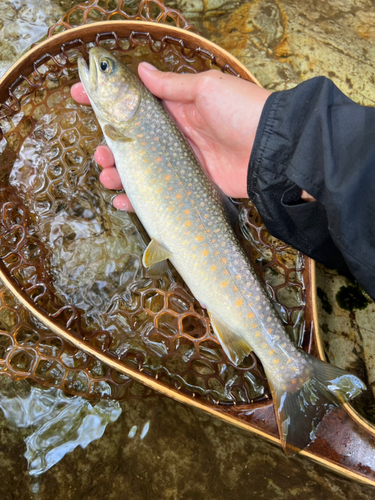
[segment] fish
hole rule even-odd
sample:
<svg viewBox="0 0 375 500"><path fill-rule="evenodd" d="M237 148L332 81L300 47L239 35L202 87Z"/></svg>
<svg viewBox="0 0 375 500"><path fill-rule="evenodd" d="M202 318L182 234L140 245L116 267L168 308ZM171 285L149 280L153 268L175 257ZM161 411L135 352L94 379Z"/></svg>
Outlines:
<svg viewBox="0 0 375 500"><path fill-rule="evenodd" d="M282 445L286 454L290 455L306 447L315 437L316 429L327 412L360 394L366 387L359 378L337 367L313 357L293 344L238 240L232 227L230 202L208 177L199 163L187 140L159 99L152 95L140 80L125 64L102 48L96 47L89 51L89 66L83 58L78 59L79 77L89 98L107 143L113 154L121 181L135 211L151 240L143 255L143 265L148 268L161 266L168 260L180 274L196 299L206 307L212 327L229 359L237 366L253 351L261 361L270 386Z"/></svg>

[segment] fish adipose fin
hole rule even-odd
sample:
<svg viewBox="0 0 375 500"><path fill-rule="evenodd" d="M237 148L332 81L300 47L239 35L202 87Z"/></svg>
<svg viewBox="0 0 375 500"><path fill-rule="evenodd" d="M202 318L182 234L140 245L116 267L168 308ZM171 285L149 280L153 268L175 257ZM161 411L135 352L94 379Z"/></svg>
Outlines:
<svg viewBox="0 0 375 500"><path fill-rule="evenodd" d="M229 327L218 318L212 314L208 311L207 311L210 318L212 327L215 333L220 341L222 347L228 357L236 366L239 365L246 356L249 355L252 350L249 344L238 335L235 332L231 331Z"/></svg>
<svg viewBox="0 0 375 500"><path fill-rule="evenodd" d="M318 427L325 414L329 412L332 408L337 407L357 396L367 387L355 376L335 366L322 361L304 353L310 363L312 369L311 376L301 386L301 381L295 380L297 388L293 390L293 379L287 388L274 384L270 384L275 406L275 411L283 447L286 454L291 455L306 447L314 439Z"/></svg>
<svg viewBox="0 0 375 500"><path fill-rule="evenodd" d="M134 139L126 137L122 134L114 127L112 125L106 124L104 127L104 132L106 136L115 141L130 142Z"/></svg>
<svg viewBox="0 0 375 500"><path fill-rule="evenodd" d="M153 238L144 252L142 262L145 267L149 268L149 267L166 260L172 257L172 255L170 251L166 249L163 245L156 241Z"/></svg>

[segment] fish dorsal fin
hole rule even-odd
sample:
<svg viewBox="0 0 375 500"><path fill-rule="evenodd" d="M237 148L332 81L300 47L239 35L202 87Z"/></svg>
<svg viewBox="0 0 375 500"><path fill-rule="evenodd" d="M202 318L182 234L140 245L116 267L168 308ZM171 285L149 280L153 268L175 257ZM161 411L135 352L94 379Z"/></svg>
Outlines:
<svg viewBox="0 0 375 500"><path fill-rule="evenodd" d="M227 197L221 189L217 187L220 197L223 206L232 228L236 228L235 227L239 220L239 213L237 208L230 198Z"/></svg>
<svg viewBox="0 0 375 500"><path fill-rule="evenodd" d="M224 351L228 357L234 364L238 366L247 355L249 355L252 349L248 343L237 334L230 329L226 324L222 322L219 318L208 311L209 316L211 321L212 327L215 333L219 339Z"/></svg>
<svg viewBox="0 0 375 500"><path fill-rule="evenodd" d="M144 266L148 268L153 265L166 260L172 257L172 254L163 245L156 241L153 238L144 252L142 262Z"/></svg>
<svg viewBox="0 0 375 500"><path fill-rule="evenodd" d="M106 136L115 141L115 140L125 142L131 142L133 139L126 137L122 134L114 127L112 125L106 124L104 127L104 132Z"/></svg>

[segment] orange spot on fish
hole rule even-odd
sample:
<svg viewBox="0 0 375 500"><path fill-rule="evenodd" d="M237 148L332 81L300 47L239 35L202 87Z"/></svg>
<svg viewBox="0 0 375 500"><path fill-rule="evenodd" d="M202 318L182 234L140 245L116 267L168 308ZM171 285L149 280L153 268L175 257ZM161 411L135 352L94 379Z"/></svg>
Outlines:
<svg viewBox="0 0 375 500"><path fill-rule="evenodd" d="M267 331L268 333L272 333L273 330L272 329L268 329Z"/></svg>
<svg viewBox="0 0 375 500"><path fill-rule="evenodd" d="M211 243L215 243L215 241L217 240L213 239L212 238Z"/></svg>
<svg viewBox="0 0 375 500"><path fill-rule="evenodd" d="M230 274L229 273L227 269L226 269L222 272L226 275Z"/></svg>
<svg viewBox="0 0 375 500"><path fill-rule="evenodd" d="M166 181L169 181L171 179L171 175L166 175L165 178Z"/></svg>
<svg viewBox="0 0 375 500"><path fill-rule="evenodd" d="M273 355L275 351L274 350L270 350L272 351L269 351L269 355Z"/></svg>
<svg viewBox="0 0 375 500"><path fill-rule="evenodd" d="M238 287L236 286L234 286L233 289L235 292L238 292Z"/></svg>
<svg viewBox="0 0 375 500"><path fill-rule="evenodd" d="M184 214L188 215L189 213L190 215L190 209L188 209L184 211Z"/></svg>
<svg viewBox="0 0 375 500"><path fill-rule="evenodd" d="M296 367L292 367L292 370L295 372L297 372L297 368Z"/></svg>
<svg viewBox="0 0 375 500"><path fill-rule="evenodd" d="M254 317L254 313L253 312L249 312L251 313L248 313L247 317L250 319L252 319Z"/></svg>
<svg viewBox="0 0 375 500"><path fill-rule="evenodd" d="M201 223L198 227L200 228L198 229L204 229L204 227ZM198 220L199 220L199 219L198 218Z"/></svg>
<svg viewBox="0 0 375 500"><path fill-rule="evenodd" d="M236 279L240 280L238 279L241 279L241 275L238 275L237 274Z"/></svg>
<svg viewBox="0 0 375 500"><path fill-rule="evenodd" d="M191 191L187 191L187 195L190 196L191 195Z"/></svg>
<svg viewBox="0 0 375 500"><path fill-rule="evenodd" d="M186 221L185 224L186 227L189 227L191 225L191 221Z"/></svg>
<svg viewBox="0 0 375 500"><path fill-rule="evenodd" d="M143 161L146 163L148 163L148 159L147 158Z"/></svg>
<svg viewBox="0 0 375 500"><path fill-rule="evenodd" d="M146 174L150 174L151 170L150 169L146 169L145 172Z"/></svg>
<svg viewBox="0 0 375 500"><path fill-rule="evenodd" d="M145 146L146 144L146 142L142 142L141 145Z"/></svg>
<svg viewBox="0 0 375 500"><path fill-rule="evenodd" d="M281 361L279 359L275 359L274 361L273 359L273 364L277 364Z"/></svg>
<svg viewBox="0 0 375 500"><path fill-rule="evenodd" d="M156 160L156 162L161 162L162 160L162 158L161 157L157 157Z"/></svg>
<svg viewBox="0 0 375 500"><path fill-rule="evenodd" d="M138 133L137 138L142 138L143 136L143 134L139 134Z"/></svg>
<svg viewBox="0 0 375 500"><path fill-rule="evenodd" d="M158 137L154 137L154 140L157 141L160 139Z"/></svg>
<svg viewBox="0 0 375 500"><path fill-rule="evenodd" d="M176 196L176 199L181 199L182 196L179 192Z"/></svg>
<svg viewBox="0 0 375 500"><path fill-rule="evenodd" d="M255 337L259 338L261 334L259 331L257 333L256 331Z"/></svg>
<svg viewBox="0 0 375 500"><path fill-rule="evenodd" d="M214 254L214 255L218 255L219 253L219 251L215 251Z"/></svg>
<svg viewBox="0 0 375 500"><path fill-rule="evenodd" d="M287 361L288 365L289 364L293 361L292 360L290 357Z"/></svg>
<svg viewBox="0 0 375 500"><path fill-rule="evenodd" d="M175 207L171 206L167 208L169 209L168 210L171 212L175 209L173 208Z"/></svg>
<svg viewBox="0 0 375 500"><path fill-rule="evenodd" d="M204 250L202 253L203 256L207 256L209 253L209 251L208 250Z"/></svg>
<svg viewBox="0 0 375 500"><path fill-rule="evenodd" d="M228 261L224 258L221 259L224 264Z"/></svg>
<svg viewBox="0 0 375 500"><path fill-rule="evenodd" d="M297 380L294 378L291 380L292 384L296 384Z"/></svg>
<svg viewBox="0 0 375 500"><path fill-rule="evenodd" d="M258 327L257 323L253 323L255 324L252 324L252 328L255 329Z"/></svg>
<svg viewBox="0 0 375 500"><path fill-rule="evenodd" d="M228 285L228 281L223 281L222 283L221 281L221 286L224 287L226 287Z"/></svg>
<svg viewBox="0 0 375 500"><path fill-rule="evenodd" d="M161 187L160 189L159 187L156 191L156 193L160 194L162 191Z"/></svg>
<svg viewBox="0 0 375 500"><path fill-rule="evenodd" d="M173 190L173 188L174 187L170 186L168 188L169 191Z"/></svg>
<svg viewBox="0 0 375 500"><path fill-rule="evenodd" d="M199 235L195 238L199 241L203 241L204 237L200 235Z"/></svg>
<svg viewBox="0 0 375 500"><path fill-rule="evenodd" d="M216 265L212 265L211 267L211 271L215 271L217 267Z"/></svg>
<svg viewBox="0 0 375 500"><path fill-rule="evenodd" d="M242 299L238 299L236 303L236 304L239 308L243 303L243 300Z"/></svg>

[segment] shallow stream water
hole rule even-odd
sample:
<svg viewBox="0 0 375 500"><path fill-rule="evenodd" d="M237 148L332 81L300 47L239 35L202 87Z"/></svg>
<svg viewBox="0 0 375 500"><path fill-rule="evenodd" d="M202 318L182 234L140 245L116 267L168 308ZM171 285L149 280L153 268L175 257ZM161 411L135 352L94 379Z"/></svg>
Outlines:
<svg viewBox="0 0 375 500"><path fill-rule="evenodd" d="M371 498L375 490L340 477L301 457L287 459L279 448L263 440L161 396L155 396L95 407L80 398L69 398L53 389L43 393L34 384L10 382L6 377L0 377L0 472L1 498L5 500L17 499L136 499L211 500L264 498L288 499L303 495L309 499ZM304 2L281 1L224 2L220 0L176 0L167 4L174 5L196 25L200 33L230 51L243 62L264 86L273 90L289 88L303 80L321 74L332 77L340 88L358 102L370 104L374 103L375 52L373 48L375 8L371 2L328 1ZM373 304L362 310L350 305L346 311L335 298L339 289L350 285L346 279L320 267L319 280L322 302L321 319L330 357L339 365L362 363L366 374L365 353L354 354L359 351L358 329L368 332L368 353L371 348L371 324ZM0 18L2 42L0 69L4 70L31 44L45 34L48 27L76 2L47 0L43 3L15 0L1 2ZM345 351L337 341L337 331L358 332ZM64 265L69 273L70 257L78 250L56 246L55 258L66 255ZM83 308L93 308L92 302L85 302L89 294L72 289ZM88 435L86 430L94 427L97 433ZM83 229L95 233L94 225ZM40 475L35 474L43 468L47 471ZM105 297L111 292L103 289ZM25 453L29 460L28 472Z"/></svg>

